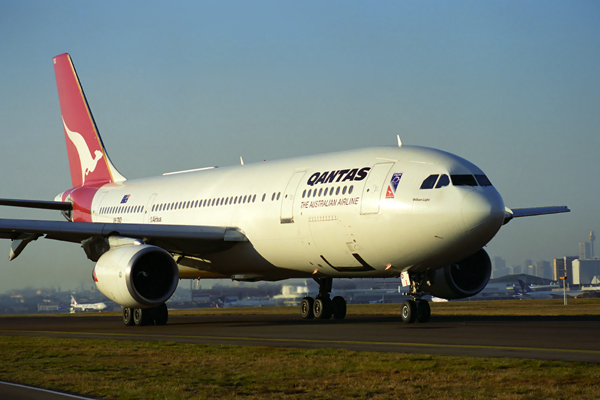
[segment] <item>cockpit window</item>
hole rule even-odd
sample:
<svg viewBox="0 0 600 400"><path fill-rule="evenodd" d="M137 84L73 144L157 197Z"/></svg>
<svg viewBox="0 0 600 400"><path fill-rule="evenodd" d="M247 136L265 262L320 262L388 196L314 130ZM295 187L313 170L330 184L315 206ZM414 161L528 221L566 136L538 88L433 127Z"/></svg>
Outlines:
<svg viewBox="0 0 600 400"><path fill-rule="evenodd" d="M424 180L420 188L421 189L430 189L434 188L434 187L439 175L435 174L437 175L431 175Z"/></svg>
<svg viewBox="0 0 600 400"><path fill-rule="evenodd" d="M486 175L475 175L475 177L478 182L480 186L492 186L492 184Z"/></svg>
<svg viewBox="0 0 600 400"><path fill-rule="evenodd" d="M474 175L451 175L452 184L455 186L478 186L477 182L473 176Z"/></svg>
<svg viewBox="0 0 600 400"><path fill-rule="evenodd" d="M438 181L436 186L435 187L436 189L444 187L449 185L450 184L450 180L448 176L444 174L443 176L442 174Z"/></svg>

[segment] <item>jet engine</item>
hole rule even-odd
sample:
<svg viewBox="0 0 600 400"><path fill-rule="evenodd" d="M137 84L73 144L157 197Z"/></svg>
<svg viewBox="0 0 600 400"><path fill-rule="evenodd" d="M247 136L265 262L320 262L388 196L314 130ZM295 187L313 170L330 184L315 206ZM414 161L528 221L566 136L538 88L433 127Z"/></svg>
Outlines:
<svg viewBox="0 0 600 400"><path fill-rule="evenodd" d="M128 245L112 248L100 257L94 269L93 276L99 290L110 299L125 307L136 308L149 308L161 305L171 297L177 287L179 275L177 265L171 254L161 248L150 245L143 244L141 245Z"/></svg>
<svg viewBox="0 0 600 400"><path fill-rule="evenodd" d="M422 286L423 290L434 296L451 300L464 298L476 295L487 285L491 275L491 261L486 251L482 249L472 255L455 263L433 271L428 274L428 282Z"/></svg>

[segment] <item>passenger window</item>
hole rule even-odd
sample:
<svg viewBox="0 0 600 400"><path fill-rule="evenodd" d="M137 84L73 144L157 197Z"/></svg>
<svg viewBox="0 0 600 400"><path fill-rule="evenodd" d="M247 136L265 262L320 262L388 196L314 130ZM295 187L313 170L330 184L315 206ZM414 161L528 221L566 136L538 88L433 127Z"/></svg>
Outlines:
<svg viewBox="0 0 600 400"><path fill-rule="evenodd" d="M444 174L445 175L441 175L441 176L437 183L436 188L436 189L448 186L450 183L449 177L448 176Z"/></svg>
<svg viewBox="0 0 600 400"><path fill-rule="evenodd" d="M344 186L342 192L343 195L347 194L346 193L347 188L348 187Z"/></svg>
<svg viewBox="0 0 600 400"><path fill-rule="evenodd" d="M252 200L253 204L254 203L256 199L256 195L257 194L253 195Z"/></svg>
<svg viewBox="0 0 600 400"><path fill-rule="evenodd" d="M339 195L340 191L340 187L337 187L336 191L336 195Z"/></svg>
<svg viewBox="0 0 600 400"><path fill-rule="evenodd" d="M348 192L348 194L352 194L353 190L353 186L350 186Z"/></svg>
<svg viewBox="0 0 600 400"><path fill-rule="evenodd" d="M471 175L451 175L452 184L455 186L478 186L477 182L473 176Z"/></svg>
<svg viewBox="0 0 600 400"><path fill-rule="evenodd" d="M318 192L317 193L317 189L315 189L313 193L313 197L316 197Z"/></svg>
<svg viewBox="0 0 600 400"><path fill-rule="evenodd" d="M475 175L475 177L480 186L492 186L492 184L490 180L488 179L486 175Z"/></svg>
<svg viewBox="0 0 600 400"><path fill-rule="evenodd" d="M329 194L330 196L333 195L335 188L333 187L331 187L330 191L329 189Z"/></svg>
<svg viewBox="0 0 600 400"><path fill-rule="evenodd" d="M302 194L302 198L305 198L306 192L306 190L304 190Z"/></svg>
<svg viewBox="0 0 600 400"><path fill-rule="evenodd" d="M266 195L266 194L267 193L263 194L262 200L264 203Z"/></svg>
<svg viewBox="0 0 600 400"><path fill-rule="evenodd" d="M278 192L277 195L277 200L281 199L280 198L281 192Z"/></svg>
<svg viewBox="0 0 600 400"><path fill-rule="evenodd" d="M431 175L424 180L420 188L421 189L430 189L434 188L434 187L439 175L435 174L437 175Z"/></svg>
<svg viewBox="0 0 600 400"><path fill-rule="evenodd" d="M274 192L272 195L272 199L270 200L274 201L276 193Z"/></svg>
<svg viewBox="0 0 600 400"><path fill-rule="evenodd" d="M321 197L322 193L322 189L323 191L322 187L320 190L319 188L318 196Z"/></svg>

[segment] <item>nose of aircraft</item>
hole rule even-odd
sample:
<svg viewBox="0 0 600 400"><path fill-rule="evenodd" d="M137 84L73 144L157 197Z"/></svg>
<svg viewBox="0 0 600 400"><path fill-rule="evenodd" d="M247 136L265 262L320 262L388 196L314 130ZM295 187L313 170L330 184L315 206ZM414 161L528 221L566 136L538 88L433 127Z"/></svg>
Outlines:
<svg viewBox="0 0 600 400"><path fill-rule="evenodd" d="M468 193L463 200L462 211L462 221L465 232L471 232L477 228L482 229L489 229L493 235L499 230L503 222L505 210L503 200L497 191L488 189L482 190L474 190Z"/></svg>

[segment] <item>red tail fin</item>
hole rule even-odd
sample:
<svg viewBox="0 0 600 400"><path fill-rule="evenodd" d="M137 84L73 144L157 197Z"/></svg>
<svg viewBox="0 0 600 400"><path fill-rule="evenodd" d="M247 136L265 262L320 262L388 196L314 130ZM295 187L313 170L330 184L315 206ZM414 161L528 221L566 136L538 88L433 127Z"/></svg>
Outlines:
<svg viewBox="0 0 600 400"><path fill-rule="evenodd" d="M113 166L106 153L73 64L68 53L57 56L53 59L66 142L73 187L102 184L112 182L124 181L125 179Z"/></svg>

